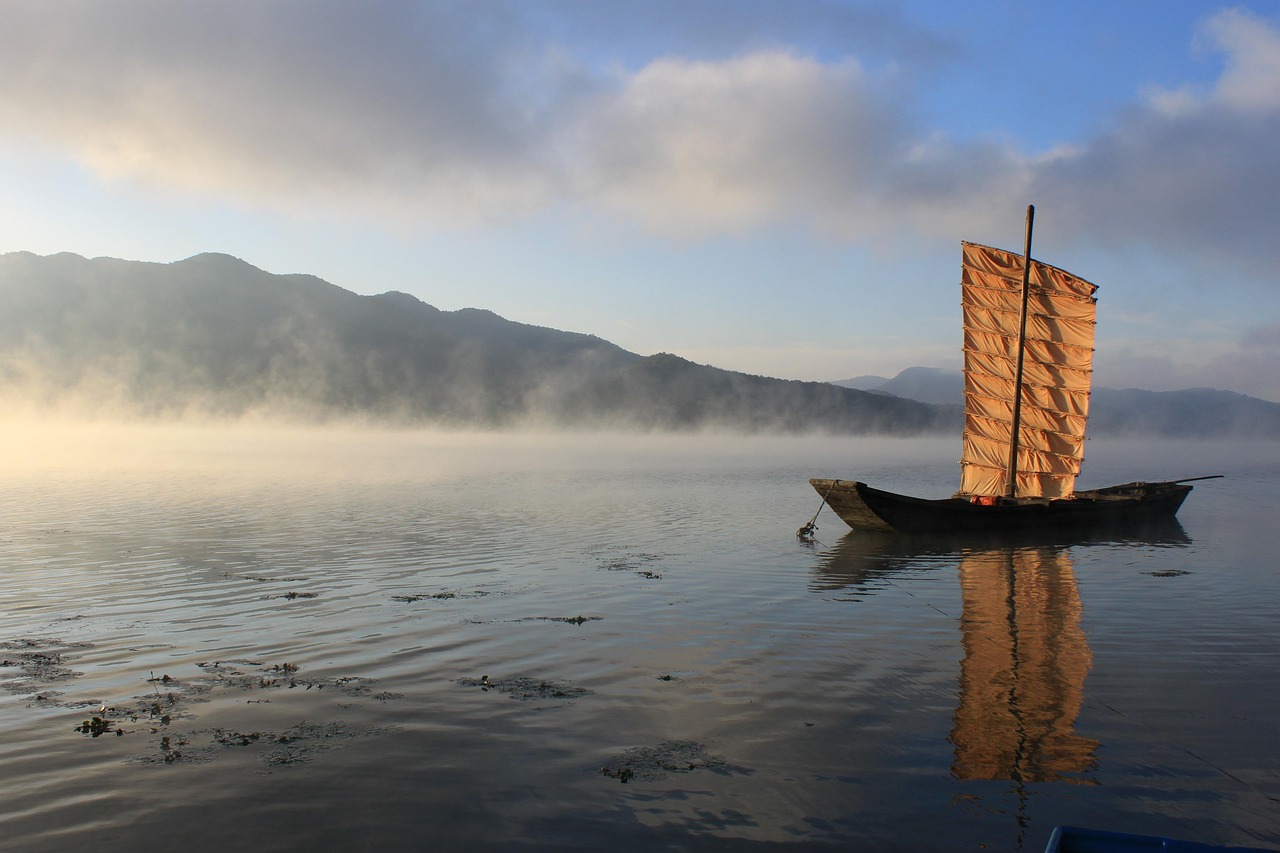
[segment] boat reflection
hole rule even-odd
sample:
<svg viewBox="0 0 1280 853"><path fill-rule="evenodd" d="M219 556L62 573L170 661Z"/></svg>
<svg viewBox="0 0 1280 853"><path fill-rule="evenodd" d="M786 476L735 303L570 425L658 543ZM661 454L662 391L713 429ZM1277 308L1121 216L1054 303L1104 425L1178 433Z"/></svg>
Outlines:
<svg viewBox="0 0 1280 853"><path fill-rule="evenodd" d="M865 531L847 533L838 543L821 554L810 587L817 592L851 589L863 591L875 586L877 581L883 581L907 572L938 569L953 564L956 554L955 543L945 540L917 540L913 537L903 537L888 533L883 534Z"/></svg>
<svg viewBox="0 0 1280 853"><path fill-rule="evenodd" d="M907 572L958 567L962 595L961 636L964 653L960 668L959 693L950 738L954 753L950 772L960 780L1013 780L1021 791L1025 783L1063 781L1090 783L1085 773L1093 767L1099 742L1074 731L1093 657L1082 626L1083 609L1071 555L1074 549L1188 545L1191 540L1175 520L1156 526L1096 537L1070 539L872 536L853 532L822 554L812 583L815 591L853 588L864 592Z"/></svg>
<svg viewBox="0 0 1280 853"><path fill-rule="evenodd" d="M996 534L989 532L908 535L867 531L849 531L835 544L820 553L811 587L815 591L830 591L850 588L863 589L902 573L953 566L967 555L1030 548L1052 548L1067 550L1074 546L1154 546L1174 547L1190 544L1190 538L1175 518L1114 531L1099 531L1090 536L1007 532Z"/></svg>

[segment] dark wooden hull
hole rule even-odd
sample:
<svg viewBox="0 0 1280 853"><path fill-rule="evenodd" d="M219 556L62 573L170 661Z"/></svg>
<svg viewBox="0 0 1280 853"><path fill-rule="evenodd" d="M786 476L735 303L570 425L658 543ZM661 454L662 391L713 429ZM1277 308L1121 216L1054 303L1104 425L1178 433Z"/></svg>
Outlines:
<svg viewBox="0 0 1280 853"><path fill-rule="evenodd" d="M810 483L834 512L852 528L907 533L961 532L994 530L1050 531L1057 529L1077 530L1147 523L1173 518L1192 487L1182 483L1132 483L1077 493L1070 499L1001 499L994 505L979 505L962 498L922 499L872 488L861 482L814 478Z"/></svg>

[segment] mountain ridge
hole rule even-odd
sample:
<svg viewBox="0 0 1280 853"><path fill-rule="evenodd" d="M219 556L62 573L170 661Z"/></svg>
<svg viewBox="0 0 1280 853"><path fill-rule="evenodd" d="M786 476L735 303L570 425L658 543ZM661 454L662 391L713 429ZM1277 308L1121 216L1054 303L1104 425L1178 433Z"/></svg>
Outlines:
<svg viewBox="0 0 1280 853"><path fill-rule="evenodd" d="M146 417L267 414L319 420L353 416L397 423L507 427L522 424L688 430L708 428L834 432L935 432L954 425L954 411L814 382L791 382L726 371L665 354L643 357L593 335L519 323L477 307L446 312L403 292L361 296L305 274L273 275L229 255L206 253L169 264L14 252L0 257L0 392L49 408L117 412Z"/></svg>

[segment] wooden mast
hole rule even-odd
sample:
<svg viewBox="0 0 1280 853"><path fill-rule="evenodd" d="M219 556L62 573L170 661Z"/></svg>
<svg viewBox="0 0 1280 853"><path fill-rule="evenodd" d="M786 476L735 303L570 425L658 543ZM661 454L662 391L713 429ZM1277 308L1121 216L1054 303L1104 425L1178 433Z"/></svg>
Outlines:
<svg viewBox="0 0 1280 853"><path fill-rule="evenodd" d="M1022 388L1025 354L1025 339L1028 311L1032 234L1034 214L1034 206L1029 204L1027 210L1023 262L1023 275L1014 392L1009 458L1006 470L1006 497L1017 497L1017 462L1021 415Z"/></svg>

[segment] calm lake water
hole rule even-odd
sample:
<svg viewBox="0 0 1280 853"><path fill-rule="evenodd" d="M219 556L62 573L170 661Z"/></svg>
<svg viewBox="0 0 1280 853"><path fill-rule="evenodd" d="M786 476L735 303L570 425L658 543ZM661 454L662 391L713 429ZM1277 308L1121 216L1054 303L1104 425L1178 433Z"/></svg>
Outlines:
<svg viewBox="0 0 1280 853"><path fill-rule="evenodd" d="M833 475L938 498L958 484L958 440L502 435L140 427L7 429L0 538L0 848L18 850L134 851L155 844L192 850L651 849L1042 850L1054 825L1071 824L1237 845L1280 847L1280 635L1276 545L1280 530L1280 446L1093 441L1082 486L1226 473L1195 487L1176 526L1135 539L1001 544L887 539L851 533L825 509L812 545L794 536L820 505L806 478Z"/></svg>

